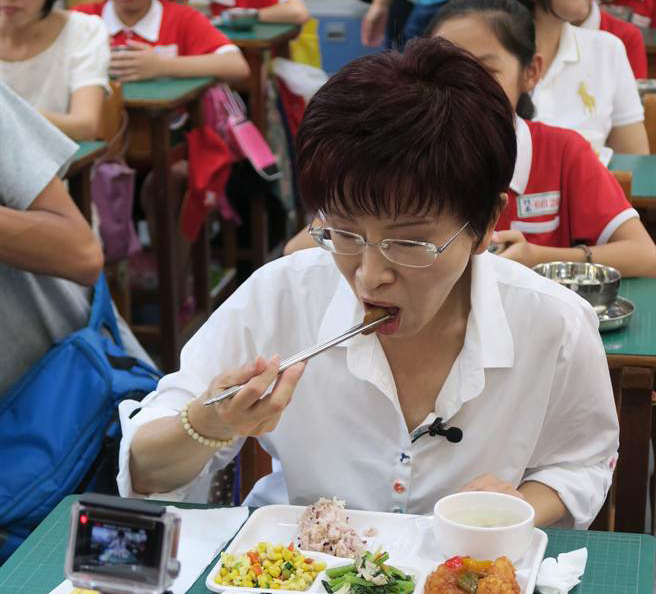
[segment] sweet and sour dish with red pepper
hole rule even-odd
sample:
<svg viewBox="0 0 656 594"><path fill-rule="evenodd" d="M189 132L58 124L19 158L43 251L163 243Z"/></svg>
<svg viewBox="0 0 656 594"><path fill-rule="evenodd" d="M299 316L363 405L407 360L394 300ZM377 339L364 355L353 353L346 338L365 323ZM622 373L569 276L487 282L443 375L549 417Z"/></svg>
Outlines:
<svg viewBox="0 0 656 594"><path fill-rule="evenodd" d="M443 563L432 573L427 578L424 589L424 594L520 594L520 588L516 580L514 567L508 558L502 556L493 561L456 556L449 559Z"/></svg>

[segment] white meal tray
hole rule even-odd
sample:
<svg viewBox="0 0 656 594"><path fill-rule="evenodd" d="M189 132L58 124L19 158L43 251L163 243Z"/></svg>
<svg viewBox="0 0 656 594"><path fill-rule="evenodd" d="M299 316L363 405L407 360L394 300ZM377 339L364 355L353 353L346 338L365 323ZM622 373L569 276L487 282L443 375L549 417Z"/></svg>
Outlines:
<svg viewBox="0 0 656 594"><path fill-rule="evenodd" d="M390 554L388 563L415 577L416 582L415 594L423 594L424 579L446 559L439 551L432 529L433 517L429 516L351 510L347 510L350 525L367 543L367 549L373 552L380 547ZM243 553L256 547L258 543L263 541L288 545L291 541L297 546L297 523L305 510L305 506L272 505L262 507L254 512L233 539L226 552L234 555ZM545 532L536 528L530 547L522 559L515 563L517 579L522 594L533 594L537 573L547 545L548 538ZM211 570L206 580L206 588L215 592L281 593L288 591L215 584L214 577L221 567L220 559ZM352 559L341 558L319 552L306 552L313 559L325 562L328 568L352 563ZM321 580L327 578L322 571L306 592L325 593ZM375 536L367 537L363 534L374 532Z"/></svg>

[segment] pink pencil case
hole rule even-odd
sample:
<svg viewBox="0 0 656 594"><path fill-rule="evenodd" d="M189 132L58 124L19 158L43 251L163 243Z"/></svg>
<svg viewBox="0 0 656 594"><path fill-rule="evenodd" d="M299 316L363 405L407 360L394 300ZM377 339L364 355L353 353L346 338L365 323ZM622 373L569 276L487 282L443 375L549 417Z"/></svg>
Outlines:
<svg viewBox="0 0 656 594"><path fill-rule="evenodd" d="M277 180L282 176L282 172L279 167L275 156L272 152L268 144L254 124L250 120L233 116L230 116L228 121L230 129L236 142L244 156L249 160L260 176L269 181Z"/></svg>

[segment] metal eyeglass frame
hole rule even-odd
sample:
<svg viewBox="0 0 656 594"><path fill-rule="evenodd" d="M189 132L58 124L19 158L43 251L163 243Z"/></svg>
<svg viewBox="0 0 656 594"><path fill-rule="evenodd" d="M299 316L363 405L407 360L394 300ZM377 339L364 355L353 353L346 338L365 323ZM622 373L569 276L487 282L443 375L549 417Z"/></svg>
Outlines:
<svg viewBox="0 0 656 594"><path fill-rule="evenodd" d="M410 240L388 239L384 239L379 242L372 242L368 241L362 236L358 234L331 227L310 227L308 232L319 246L336 255L353 256L361 255L364 251L365 247L376 247L386 259L396 265L412 268L425 268L431 266L434 262L438 255L445 251L448 247L460 234L469 224L468 221L451 237L441 246L428 242ZM390 259L386 252L391 242L396 243L403 243L407 245L413 245L425 247L427 253L432 254L433 258L430 264L421 265L403 264ZM326 230L330 231L334 231L351 236L359 240L360 251L354 254L341 254L337 251L331 250L321 243L318 235Z"/></svg>

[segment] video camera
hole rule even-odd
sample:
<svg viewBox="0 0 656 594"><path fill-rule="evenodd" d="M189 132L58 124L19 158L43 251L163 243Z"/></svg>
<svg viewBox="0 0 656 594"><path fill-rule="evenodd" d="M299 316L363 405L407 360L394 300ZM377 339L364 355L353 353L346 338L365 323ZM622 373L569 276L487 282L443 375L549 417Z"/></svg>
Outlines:
<svg viewBox="0 0 656 594"><path fill-rule="evenodd" d="M105 594L163 594L179 574L180 564L176 557L180 531L180 518L163 507L148 501L132 500L106 495L88 494L80 497L79 501L72 505L70 534L65 564L65 573L75 586L99 591Z"/></svg>

